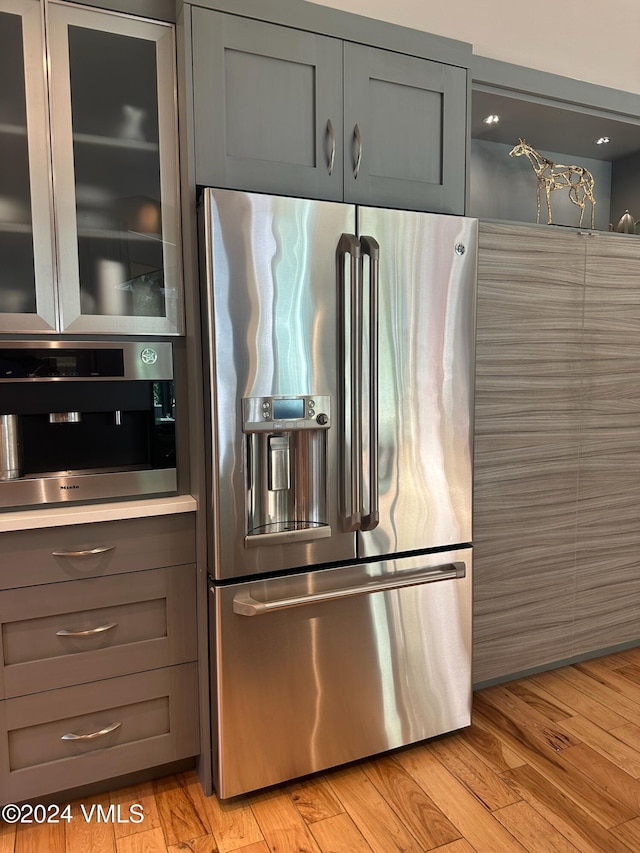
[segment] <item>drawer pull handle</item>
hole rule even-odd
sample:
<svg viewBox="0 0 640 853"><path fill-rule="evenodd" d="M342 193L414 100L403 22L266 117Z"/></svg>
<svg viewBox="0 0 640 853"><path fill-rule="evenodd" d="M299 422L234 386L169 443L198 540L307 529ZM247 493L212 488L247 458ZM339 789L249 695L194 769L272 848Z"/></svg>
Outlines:
<svg viewBox="0 0 640 853"><path fill-rule="evenodd" d="M72 741L90 741L105 736L120 727L123 724L120 722L116 722L104 728L95 732L84 734L68 733L61 736L61 740Z"/></svg>
<svg viewBox="0 0 640 853"><path fill-rule="evenodd" d="M52 552L53 556L81 558L102 554L115 549L115 545L110 546L100 546L90 549L71 551L56 551Z"/></svg>
<svg viewBox="0 0 640 853"><path fill-rule="evenodd" d="M82 630L75 630L61 629L55 632L57 636L68 637L88 637L102 633L112 629L118 625L117 621L107 623L90 629Z"/></svg>

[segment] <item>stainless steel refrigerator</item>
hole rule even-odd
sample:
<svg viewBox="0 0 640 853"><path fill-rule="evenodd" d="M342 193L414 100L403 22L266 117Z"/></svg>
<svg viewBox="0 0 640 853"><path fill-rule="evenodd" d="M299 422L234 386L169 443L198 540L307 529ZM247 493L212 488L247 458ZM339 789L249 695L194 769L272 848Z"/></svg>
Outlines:
<svg viewBox="0 0 640 853"><path fill-rule="evenodd" d="M468 218L358 207L344 204L206 189L200 204L202 275L209 393L208 494L213 765L217 792L223 799L469 725L471 708L472 428L477 222Z"/></svg>

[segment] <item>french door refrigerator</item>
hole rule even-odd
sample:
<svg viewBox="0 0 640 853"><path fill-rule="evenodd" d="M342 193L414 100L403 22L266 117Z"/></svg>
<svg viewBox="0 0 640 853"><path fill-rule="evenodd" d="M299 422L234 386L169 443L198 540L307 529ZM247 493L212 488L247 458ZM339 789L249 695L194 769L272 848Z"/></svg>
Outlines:
<svg viewBox="0 0 640 853"><path fill-rule="evenodd" d="M472 420L477 222L468 218L358 207L337 203L205 189L199 206L207 373L210 617L214 780L219 797L226 798L469 725L471 704L471 582Z"/></svg>

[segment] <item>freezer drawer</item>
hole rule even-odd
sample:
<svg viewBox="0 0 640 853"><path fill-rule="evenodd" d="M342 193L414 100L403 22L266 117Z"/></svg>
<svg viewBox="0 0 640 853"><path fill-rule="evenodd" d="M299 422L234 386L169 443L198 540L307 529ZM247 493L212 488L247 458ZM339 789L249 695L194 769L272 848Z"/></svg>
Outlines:
<svg viewBox="0 0 640 853"><path fill-rule="evenodd" d="M243 584L211 588L212 620L214 743L218 793L223 799L469 725L471 709L471 549L465 549L402 559L377 562Z"/></svg>

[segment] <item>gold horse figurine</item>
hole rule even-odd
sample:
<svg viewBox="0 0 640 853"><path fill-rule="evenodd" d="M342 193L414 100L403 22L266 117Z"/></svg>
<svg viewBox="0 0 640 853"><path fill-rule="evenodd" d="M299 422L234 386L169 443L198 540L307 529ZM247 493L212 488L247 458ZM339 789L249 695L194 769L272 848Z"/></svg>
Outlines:
<svg viewBox="0 0 640 853"><path fill-rule="evenodd" d="M551 191L568 188L569 200L580 208L579 228L582 224L585 210L585 205L587 198L591 203L591 229L595 224L595 209L596 201L594 195L595 182L592 173L586 168L574 165L567 166L560 164L555 164L537 151L523 139L510 151L510 156L527 156L537 177L537 222L540 222L541 194L543 187L546 196L548 215L548 224L552 224L552 212L550 195Z"/></svg>

